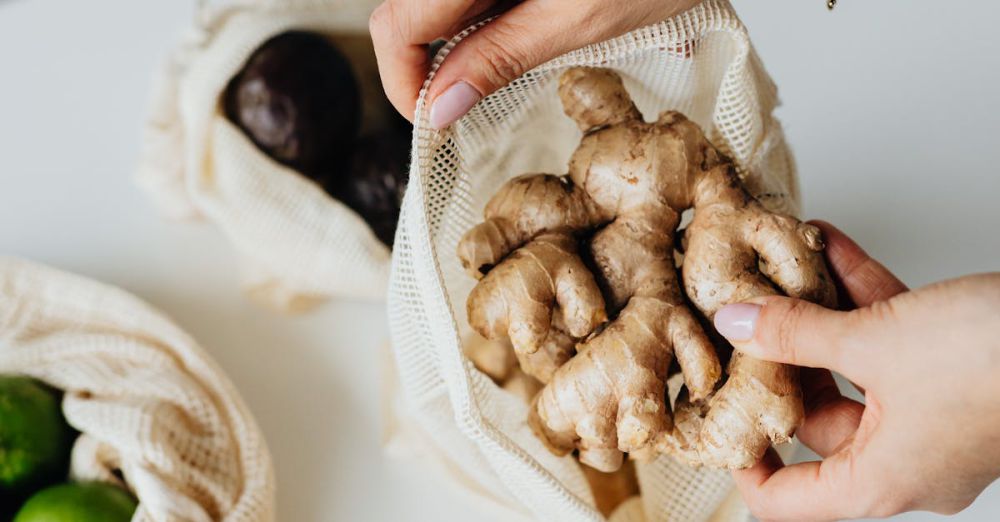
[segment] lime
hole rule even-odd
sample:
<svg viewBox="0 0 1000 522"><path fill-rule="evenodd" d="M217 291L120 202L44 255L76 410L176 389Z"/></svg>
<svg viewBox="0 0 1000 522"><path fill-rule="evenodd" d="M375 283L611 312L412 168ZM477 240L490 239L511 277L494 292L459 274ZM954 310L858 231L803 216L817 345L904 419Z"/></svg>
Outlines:
<svg viewBox="0 0 1000 522"><path fill-rule="evenodd" d="M50 487L35 494L28 500L14 518L12 522L130 522L138 503L125 491L112 485L94 482L86 483L70 483Z"/></svg>
<svg viewBox="0 0 1000 522"><path fill-rule="evenodd" d="M16 494L64 480L68 472L69 457L74 435L62 414L59 394L38 381L23 376L0 376L0 493Z"/></svg>

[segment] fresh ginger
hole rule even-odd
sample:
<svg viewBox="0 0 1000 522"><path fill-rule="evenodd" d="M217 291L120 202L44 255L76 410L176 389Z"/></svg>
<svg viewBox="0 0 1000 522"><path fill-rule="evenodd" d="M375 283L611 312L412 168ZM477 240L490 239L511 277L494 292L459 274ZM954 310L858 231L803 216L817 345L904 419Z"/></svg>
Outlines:
<svg viewBox="0 0 1000 522"><path fill-rule="evenodd" d="M577 241L569 235L558 233L541 234L515 251L480 282L470 295L467 305L470 324L487 339L495 339L504 335L509 335L523 371L546 383L555 371L572 356L575 340L587 335L607 319L600 291L594 278L576 252Z"/></svg>
<svg viewBox="0 0 1000 522"><path fill-rule="evenodd" d="M479 370L491 379L496 384L515 396L523 399L525 403L530 403L534 397L542 389L542 383L537 379L527 374L519 367L513 348L507 339L488 340L474 333L465 342L463 346L465 355L473 364Z"/></svg>
<svg viewBox="0 0 1000 522"><path fill-rule="evenodd" d="M591 489L595 502L595 506L602 515L609 518L621 504L640 493L638 480L634 464L630 461L626 461L619 470L609 473L601 472L587 466L583 466L583 473Z"/></svg>
<svg viewBox="0 0 1000 522"><path fill-rule="evenodd" d="M519 368L512 346L507 339L488 340L474 333L463 342L463 349L466 356L476 368L509 393L522 399L526 404L530 404L534 397L542 388L541 382L527 374ZM607 517L622 503L635 495L640 494L635 468L629 460L620 469L612 473L604 473L585 466L582 471L590 487L595 500L595 507Z"/></svg>
<svg viewBox="0 0 1000 522"><path fill-rule="evenodd" d="M617 74L607 69L571 68L562 75L558 90L565 112L584 133L565 176L537 174L513 178L486 204L485 221L467 232L458 245L458 255L467 272L481 279L467 301L470 325L487 338L510 337L522 369L547 384L535 400L530 422L543 441L559 455L577 449L580 461L602 471L615 471L623 463L623 452L670 452L695 465L744 469L758 460L771 442L785 442L801 422L803 413L796 368L733 354L724 383L717 352L688 306L688 299L709 321L722 305L779 292L830 306L835 304L835 292L823 260L819 230L793 218L769 212L742 187L732 162L711 145L698 126L677 112L666 111L653 123L645 123ZM667 373L675 354L686 382L675 420L665 397ZM682 211L694 208L694 218L684 234L683 292L673 254Z"/></svg>

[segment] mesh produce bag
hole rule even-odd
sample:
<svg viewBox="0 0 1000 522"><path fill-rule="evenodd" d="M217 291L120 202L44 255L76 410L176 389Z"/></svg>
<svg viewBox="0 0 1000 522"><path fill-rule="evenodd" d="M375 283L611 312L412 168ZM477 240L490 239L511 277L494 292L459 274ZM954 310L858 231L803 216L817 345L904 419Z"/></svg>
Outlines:
<svg viewBox="0 0 1000 522"><path fill-rule="evenodd" d="M667 109L679 110L703 127L714 144L734 159L747 188L771 209L796 215L798 200L794 165L773 112L777 104L776 90L751 46L746 30L727 1L710 0L669 20L569 53L534 69L479 103L463 118L446 131L431 130L423 92L418 106L410 187L404 201L389 290L390 323L400 380L400 414L418 430L431 451L442 456L464 484L485 493L502 506L542 520L601 520L579 467L572 457L554 457L527 426L528 405L501 389L462 356L462 340L471 337L465 314L465 300L475 281L465 273L456 256L456 245L463 233L481 220L483 206L503 182L521 173L563 173L581 135L574 122L564 115L556 89L561 71L571 66L600 66L617 70L642 113L651 118ZM637 467L642 499L627 503L611 517L633 520L672 520L745 519L747 510L735 499L728 471L696 470L663 456ZM446 46L434 64L446 59L447 51L471 29Z"/></svg>
<svg viewBox="0 0 1000 522"><path fill-rule="evenodd" d="M203 218L219 226L232 242L239 255L246 289L254 299L283 310L299 310L330 296L384 299L391 254L356 213L324 192L320 186L269 158L224 115L219 100L227 85L257 47L271 37L291 29L302 29L330 35L366 35L368 15L378 2L374 0L263 0L209 4L202 6L196 27L172 55L158 80L144 134L144 144L138 176L139 185L151 195L163 213L174 218ZM364 73L374 69L374 63L353 64Z"/></svg>
<svg viewBox="0 0 1000 522"><path fill-rule="evenodd" d="M13 259L0 259L0 374L26 374L64 391L63 410L69 423L81 433L73 449L71 475L75 478L125 484L141 502L132 521L180 522L239 521L273 521L275 510L273 467L262 435L229 379L195 342L157 311L123 291L53 269Z"/></svg>

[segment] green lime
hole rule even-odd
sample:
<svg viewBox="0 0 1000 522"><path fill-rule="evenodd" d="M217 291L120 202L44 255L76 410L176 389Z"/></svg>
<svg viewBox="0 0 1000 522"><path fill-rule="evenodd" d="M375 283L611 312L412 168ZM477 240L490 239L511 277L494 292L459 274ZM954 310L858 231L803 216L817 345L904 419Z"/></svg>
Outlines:
<svg viewBox="0 0 1000 522"><path fill-rule="evenodd" d="M68 472L70 451L75 436L62 414L60 395L43 384L28 377L16 376L0 376L0 492L14 494L41 487L65 479Z"/></svg>
<svg viewBox="0 0 1000 522"><path fill-rule="evenodd" d="M125 491L112 485L95 482L86 483L70 483L50 487L35 494L26 502L14 518L12 522L130 522L138 503Z"/></svg>

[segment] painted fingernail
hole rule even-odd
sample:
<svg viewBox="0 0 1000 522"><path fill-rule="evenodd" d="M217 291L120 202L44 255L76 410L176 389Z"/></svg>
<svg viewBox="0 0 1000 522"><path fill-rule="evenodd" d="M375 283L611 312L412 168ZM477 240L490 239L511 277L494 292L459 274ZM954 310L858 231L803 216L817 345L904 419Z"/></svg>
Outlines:
<svg viewBox="0 0 1000 522"><path fill-rule="evenodd" d="M731 341L749 341L753 336L755 324L761 309L760 305L744 303L726 305L716 313L714 319L714 324L719 333Z"/></svg>
<svg viewBox="0 0 1000 522"><path fill-rule="evenodd" d="M441 129L456 121L467 113L482 97L478 91L466 82L460 81L454 84L437 97L431 108L429 118L431 126L436 129Z"/></svg>

